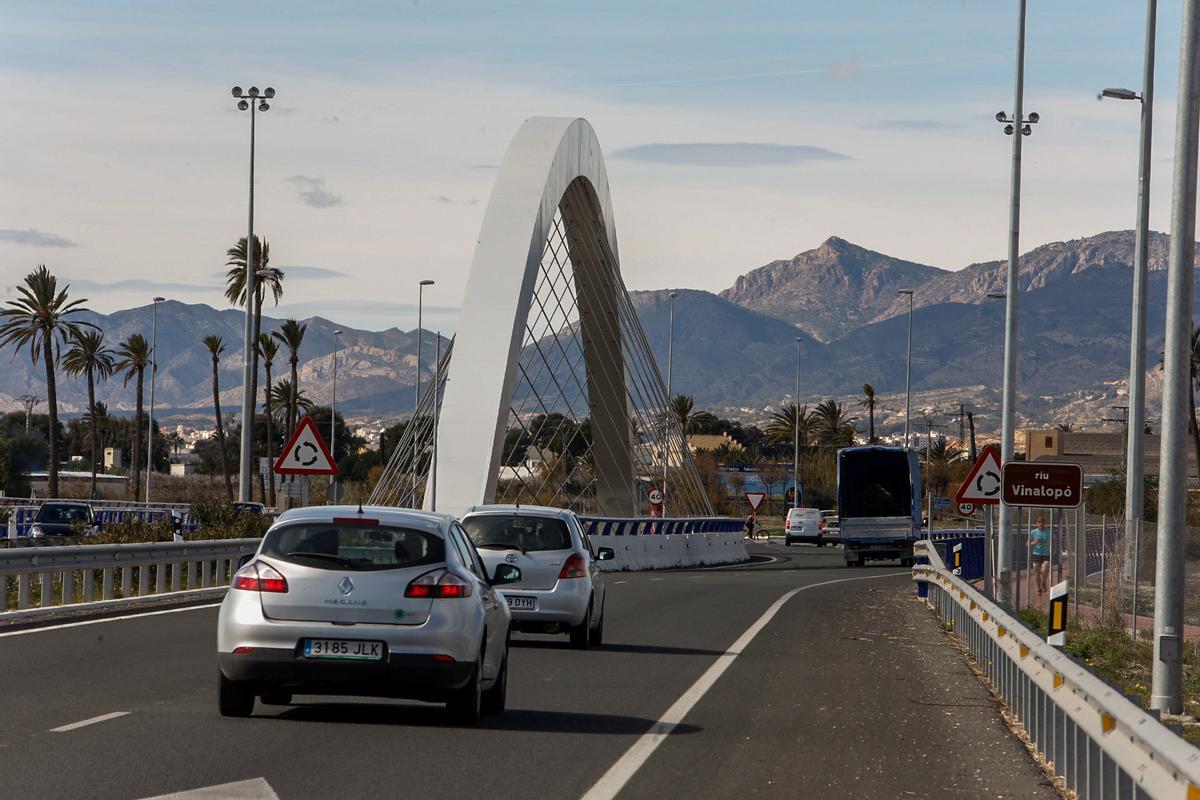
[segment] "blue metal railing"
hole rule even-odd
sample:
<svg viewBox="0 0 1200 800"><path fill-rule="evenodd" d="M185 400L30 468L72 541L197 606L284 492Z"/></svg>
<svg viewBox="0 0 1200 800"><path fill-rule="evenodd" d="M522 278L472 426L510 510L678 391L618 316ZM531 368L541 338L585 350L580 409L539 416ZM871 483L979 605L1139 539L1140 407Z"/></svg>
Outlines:
<svg viewBox="0 0 1200 800"><path fill-rule="evenodd" d="M627 518L582 516L578 517L587 535L625 536L724 533L735 533L744 530L744 522L741 518L725 517L703 518Z"/></svg>

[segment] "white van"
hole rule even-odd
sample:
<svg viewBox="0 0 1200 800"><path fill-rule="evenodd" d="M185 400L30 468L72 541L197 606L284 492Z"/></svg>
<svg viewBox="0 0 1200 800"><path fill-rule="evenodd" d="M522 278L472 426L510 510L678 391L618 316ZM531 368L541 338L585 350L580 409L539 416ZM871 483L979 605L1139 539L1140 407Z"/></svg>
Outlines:
<svg viewBox="0 0 1200 800"><path fill-rule="evenodd" d="M805 542L823 546L824 542L823 530L824 526L819 509L811 508L791 508L788 512L785 522L785 545L790 545L794 542Z"/></svg>

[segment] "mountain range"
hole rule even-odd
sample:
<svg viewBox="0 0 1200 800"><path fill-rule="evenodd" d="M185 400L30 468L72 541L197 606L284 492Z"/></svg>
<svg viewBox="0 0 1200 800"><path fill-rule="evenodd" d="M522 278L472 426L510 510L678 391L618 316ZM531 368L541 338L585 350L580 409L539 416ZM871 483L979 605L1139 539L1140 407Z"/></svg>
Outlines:
<svg viewBox="0 0 1200 800"><path fill-rule="evenodd" d="M694 396L697 406L751 418L793 394L799 349L802 401L861 398L863 383L871 383L881 397L880 424L885 430L902 423L909 299L896 291L913 289L913 409L932 405L955 413L961 403L995 419L1002 363L1004 302L985 295L1005 291L1005 261L975 263L954 271L894 258L832 236L815 249L747 271L722 293L677 289L672 387ZM1044 245L1023 255L1020 262L1020 414L1023 424L1073 423L1094 426L1122 396L1128 370L1133 231L1110 231L1087 238ZM342 329L338 367L338 408L350 416L392 418L410 411L416 374L416 331L364 331L316 317L309 319L299 366L300 386L314 401L328 403L332 395L334 330ZM159 367L155 403L169 415L198 416L211 411L211 361L199 340L209 333L221 335L229 346L220 363L223 406L232 410L240 400L242 311L169 301L158 304ZM1151 238L1147 361L1153 373L1159 360L1164 316L1168 236L1156 232ZM666 361L669 289L630 293L647 339L661 366ZM45 392L40 367L12 352L0 380L0 407L16 409L19 394ZM101 315L88 312L78 317L101 327L113 343L134 332L151 333L150 306ZM98 397L113 410L131 410L134 392L115 377L98 385ZM80 413L87 405L83 381L61 379L58 394L64 413ZM435 334L422 333L422 380L428 380L437 345ZM1155 417L1158 381L1152 374L1148 396ZM287 373L286 350L275 360L274 376ZM274 330L281 321L264 317L263 330Z"/></svg>

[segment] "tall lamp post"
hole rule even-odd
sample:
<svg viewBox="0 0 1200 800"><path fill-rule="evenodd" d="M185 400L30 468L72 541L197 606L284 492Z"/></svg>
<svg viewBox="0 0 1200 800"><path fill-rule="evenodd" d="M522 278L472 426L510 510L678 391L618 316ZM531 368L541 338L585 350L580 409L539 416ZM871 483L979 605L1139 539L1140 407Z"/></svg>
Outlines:
<svg viewBox="0 0 1200 800"><path fill-rule="evenodd" d="M670 301L666 395L667 405L664 420L662 454L663 452L663 477L661 493L663 498L662 504L662 516L667 517L667 487L669 464L670 416L673 412L672 405L673 340L676 292L672 290L669 294Z"/></svg>
<svg viewBox="0 0 1200 800"><path fill-rule="evenodd" d="M1200 144L1200 24L1200 8L1191 2L1184 4L1177 110L1168 273L1162 410L1154 605L1154 654L1150 707L1170 714L1182 713L1182 652L1184 628L1186 507L1188 496L1187 432L1190 420L1192 315L1195 251L1197 157Z"/></svg>
<svg viewBox="0 0 1200 800"><path fill-rule="evenodd" d="M412 503L415 508L417 500L416 496L418 479L417 475L419 454L416 427L420 396L422 357L423 295L424 287L434 285L434 281L430 279L419 280L418 291L418 324L416 334L416 375L414 391L414 409L410 426L412 430Z"/></svg>
<svg viewBox="0 0 1200 800"><path fill-rule="evenodd" d="M340 347L340 337L343 333L341 329L333 331L335 342L333 356L333 387L331 407L330 436L330 451L336 462L336 403L338 354ZM333 479L333 484L336 485L339 477L335 475ZM337 499L335 489L335 503Z"/></svg>
<svg viewBox="0 0 1200 800"><path fill-rule="evenodd" d="M900 295L907 295L909 301L908 324L908 336L906 370L906 392L904 438L904 447L910 447L911 390L912 338L913 301L914 289L903 289L896 292Z"/></svg>
<svg viewBox="0 0 1200 800"><path fill-rule="evenodd" d="M1022 138L1032 133L1031 125L1039 122L1039 116L1036 112L1024 117L1023 97L1026 12L1027 0L1019 0L1019 12L1013 112L1011 118L1003 111L996 113L997 121L1005 124L1004 132L1013 137L1010 194L1010 208L1003 387L1001 460L1004 464L1012 459L1015 413L1018 346L1018 303L1019 289L1018 274ZM998 570L997 601L1002 605L1009 605L1012 539L1012 515L1009 507L1001 503L997 554Z"/></svg>
<svg viewBox="0 0 1200 800"><path fill-rule="evenodd" d="M244 361L242 410L239 473L239 501L246 502L251 501L252 483L253 433L255 398L250 392L254 381L252 352L254 345L254 299L256 295L256 286L254 222L254 187L255 129L256 111L267 111L270 107L267 101L275 96L275 90L269 86L260 94L258 87L252 86L244 94L241 87L235 86L232 90L232 96L238 99L237 107L243 111L249 110L251 119L249 175L248 230L246 242L246 275L245 288L246 308L243 357Z"/></svg>
<svg viewBox="0 0 1200 800"><path fill-rule="evenodd" d="M796 337L796 372L795 379L796 385L793 405L794 451L793 478L793 508L799 508L801 487L799 476L800 475L799 460L800 416L799 396L800 390L801 350L802 337Z"/></svg>
<svg viewBox="0 0 1200 800"><path fill-rule="evenodd" d="M1137 581L1137 564L1143 518L1144 489L1145 365L1148 266L1147 262L1150 195L1153 96L1157 0L1148 0L1144 55L1143 88L1141 96L1128 89L1104 89L1099 96L1116 99L1140 101L1140 143L1138 182L1138 201L1135 238L1129 380L1129 400L1127 432L1125 520L1125 579Z"/></svg>
<svg viewBox="0 0 1200 800"><path fill-rule="evenodd" d="M147 462L145 493L145 502L149 503L151 498L151 483L154 421L155 393L155 380L157 369L157 345L156 341L157 321L157 304L166 301L164 297L153 297L152 328L151 371L150 413L147 423Z"/></svg>

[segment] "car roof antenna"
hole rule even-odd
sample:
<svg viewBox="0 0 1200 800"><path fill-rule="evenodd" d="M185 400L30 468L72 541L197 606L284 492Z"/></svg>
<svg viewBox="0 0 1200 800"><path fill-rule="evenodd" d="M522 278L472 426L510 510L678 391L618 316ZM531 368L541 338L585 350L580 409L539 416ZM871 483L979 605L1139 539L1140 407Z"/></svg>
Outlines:
<svg viewBox="0 0 1200 800"><path fill-rule="evenodd" d="M364 513L361 498L358 505L357 514L361 515Z"/></svg>

